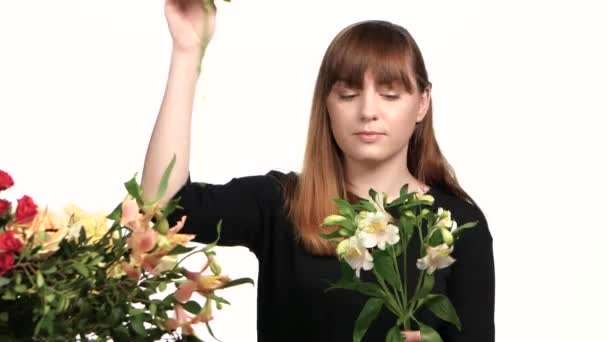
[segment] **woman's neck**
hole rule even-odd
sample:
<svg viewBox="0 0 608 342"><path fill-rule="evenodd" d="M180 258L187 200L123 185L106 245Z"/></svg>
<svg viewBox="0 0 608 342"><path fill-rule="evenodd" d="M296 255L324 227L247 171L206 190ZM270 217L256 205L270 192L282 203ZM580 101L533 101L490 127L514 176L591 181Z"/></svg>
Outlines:
<svg viewBox="0 0 608 342"><path fill-rule="evenodd" d="M383 192L388 195L387 199L389 202L399 197L402 186L407 183L409 192L418 192L423 193L428 191L428 186L415 178L407 168L406 163L401 161L389 161L382 163L373 165L368 165L351 161L347 161L345 168L346 183L347 191L361 198L367 198L370 187L379 192Z"/></svg>

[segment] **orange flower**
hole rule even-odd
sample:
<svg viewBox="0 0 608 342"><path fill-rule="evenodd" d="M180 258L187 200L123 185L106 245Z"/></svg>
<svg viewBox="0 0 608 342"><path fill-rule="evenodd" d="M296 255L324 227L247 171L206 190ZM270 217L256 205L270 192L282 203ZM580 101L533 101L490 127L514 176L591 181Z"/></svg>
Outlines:
<svg viewBox="0 0 608 342"><path fill-rule="evenodd" d="M48 256L57 250L61 242L68 233L67 222L64 216L59 216L47 210L40 210L36 215L30 225L23 228L23 232L25 235L25 240L28 241L33 235L34 239L33 242L34 246L42 245L42 248L38 253L44 256Z"/></svg>

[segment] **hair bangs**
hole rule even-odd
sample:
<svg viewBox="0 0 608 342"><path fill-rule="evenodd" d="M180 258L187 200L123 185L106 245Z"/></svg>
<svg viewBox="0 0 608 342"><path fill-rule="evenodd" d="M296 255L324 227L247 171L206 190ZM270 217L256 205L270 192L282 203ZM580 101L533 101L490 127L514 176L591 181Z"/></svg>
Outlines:
<svg viewBox="0 0 608 342"><path fill-rule="evenodd" d="M352 87L361 89L363 85L364 74L369 70L374 77L376 85L401 85L408 93L413 93L415 89L411 57L411 47L401 33L392 28L384 25L354 27L342 35L337 37L327 63L327 74L328 88L332 87L336 82L341 81Z"/></svg>

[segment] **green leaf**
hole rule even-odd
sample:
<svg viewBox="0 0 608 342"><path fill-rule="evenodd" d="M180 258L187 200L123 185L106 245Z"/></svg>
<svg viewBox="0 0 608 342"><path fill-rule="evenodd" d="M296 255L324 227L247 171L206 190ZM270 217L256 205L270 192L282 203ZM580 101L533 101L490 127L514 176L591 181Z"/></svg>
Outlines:
<svg viewBox="0 0 608 342"><path fill-rule="evenodd" d="M443 242L443 237L440 228L436 228L432 230L428 239L428 243L429 245L434 247L435 246L441 245L444 241Z"/></svg>
<svg viewBox="0 0 608 342"><path fill-rule="evenodd" d="M350 207L343 207L338 210L339 214L349 219L349 220L353 220L355 216L355 213L353 209L349 206Z"/></svg>
<svg viewBox="0 0 608 342"><path fill-rule="evenodd" d="M372 321L376 319L382 308L383 304L383 300L378 298L370 298L365 305L361 311L355 323L353 334L353 342L358 342L362 340L368 329Z"/></svg>
<svg viewBox="0 0 608 342"><path fill-rule="evenodd" d="M20 284L16 286L15 285L14 289L16 293L23 293L27 290L27 286L24 284Z"/></svg>
<svg viewBox="0 0 608 342"><path fill-rule="evenodd" d="M364 210L370 212L376 212L376 210L373 204L366 200L367 201L362 201L361 200L360 205L363 209Z"/></svg>
<svg viewBox="0 0 608 342"><path fill-rule="evenodd" d="M199 314L199 313L202 309L200 305L196 302L191 300L184 304L183 303L183 308L189 312L195 315Z"/></svg>
<svg viewBox="0 0 608 342"><path fill-rule="evenodd" d="M422 286L420 290L416 295L416 299L424 299L431 291L434 285L434 275L430 274L429 275L426 271L422 271L424 277Z"/></svg>
<svg viewBox="0 0 608 342"><path fill-rule="evenodd" d="M4 292L4 293L1 298L1 299L6 300L15 300L16 298L16 294L12 291L11 290Z"/></svg>
<svg viewBox="0 0 608 342"><path fill-rule="evenodd" d="M400 223L405 233L405 239L406 243L409 243L414 232L414 225L412 221L407 219L407 218L403 216L401 217L400 218Z"/></svg>
<svg viewBox="0 0 608 342"><path fill-rule="evenodd" d="M9 318L9 313L7 312L0 312L0 322L8 322Z"/></svg>
<svg viewBox="0 0 608 342"><path fill-rule="evenodd" d="M156 196L152 202L156 202L162 198L165 195L168 184L169 178L173 168L176 162L176 155L174 154L169 164L165 170L161 179L158 191Z"/></svg>
<svg viewBox="0 0 608 342"><path fill-rule="evenodd" d="M223 286L220 288L223 289L231 287L236 286L243 284L249 284L254 285L254 283L253 279L249 278L238 278L227 283Z"/></svg>
<svg viewBox="0 0 608 342"><path fill-rule="evenodd" d="M355 272L346 261L341 261L340 264L341 271L339 280L338 281L335 285L335 286L342 287L347 286L353 284L356 280L358 283L358 279L356 277Z"/></svg>
<svg viewBox="0 0 608 342"><path fill-rule="evenodd" d="M451 323L456 326L459 331L461 330L461 323L459 319L458 315L455 309L450 301L446 296L437 294L431 294L424 303L429 310L433 312L436 316L445 321Z"/></svg>
<svg viewBox="0 0 608 342"><path fill-rule="evenodd" d="M422 341L427 342L442 342L442 339L438 333L432 328L419 322L417 322L419 326L421 334L422 340Z"/></svg>
<svg viewBox="0 0 608 342"><path fill-rule="evenodd" d="M127 191L137 202L139 206L143 206L143 200L141 196L140 186L139 185L136 180L136 174L134 177L124 184Z"/></svg>
<svg viewBox="0 0 608 342"><path fill-rule="evenodd" d="M170 251L167 255L177 255L187 253L195 249L197 247L186 247L182 245L178 245Z"/></svg>
<svg viewBox="0 0 608 342"><path fill-rule="evenodd" d="M42 273L39 271L37 271L36 274L36 283L37 287L42 288L45 284L45 282Z"/></svg>
<svg viewBox="0 0 608 342"><path fill-rule="evenodd" d="M158 288L160 292L164 292L165 291L167 287L167 283L163 282L160 282Z"/></svg>
<svg viewBox="0 0 608 342"><path fill-rule="evenodd" d="M10 283L10 279L4 277L0 277L0 287L2 287Z"/></svg>
<svg viewBox="0 0 608 342"><path fill-rule="evenodd" d="M131 321L131 327L137 334L141 336L145 336L146 332L145 328L143 324L143 319L144 319L143 315L137 315L139 316L134 316Z"/></svg>
<svg viewBox="0 0 608 342"><path fill-rule="evenodd" d="M89 271L83 264L79 263L74 263L73 266L74 269L84 277L86 278L89 277Z"/></svg>
<svg viewBox="0 0 608 342"><path fill-rule="evenodd" d="M395 271L394 262L392 256L385 251L378 250L373 253L373 258L374 270L382 276L382 278L388 282L388 284L397 289L401 289L401 285L402 286L399 273Z"/></svg>
<svg viewBox="0 0 608 342"><path fill-rule="evenodd" d="M372 297L380 298L384 298L386 296L385 295L382 289L379 285L375 283L365 282L359 282L361 283L356 283L353 289L358 291L365 295Z"/></svg>
<svg viewBox="0 0 608 342"><path fill-rule="evenodd" d="M145 311L145 309L131 308L130 308L128 312L130 316L137 316L142 315Z"/></svg>
<svg viewBox="0 0 608 342"><path fill-rule="evenodd" d="M455 237L453 238L458 238L462 232L466 229L472 228L476 226L478 223L478 221L474 221L476 222L469 222L460 226L457 227L452 233L452 235Z"/></svg>
<svg viewBox="0 0 608 342"><path fill-rule="evenodd" d="M120 221L120 219L122 215L122 202L115 207L115 208L107 217L107 219L114 221Z"/></svg>
<svg viewBox="0 0 608 342"><path fill-rule="evenodd" d="M52 266L51 266L45 269L42 269L42 272L45 274L51 274L57 271L57 267L54 265Z"/></svg>
<svg viewBox="0 0 608 342"><path fill-rule="evenodd" d="M206 326L209 333L212 337L218 341L219 341L215 335L214 334L209 323L210 322L206 322Z"/></svg>
<svg viewBox="0 0 608 342"><path fill-rule="evenodd" d="M385 341L388 342L402 342L404 341L404 337L402 336L400 331L398 327L394 326L387 333Z"/></svg>

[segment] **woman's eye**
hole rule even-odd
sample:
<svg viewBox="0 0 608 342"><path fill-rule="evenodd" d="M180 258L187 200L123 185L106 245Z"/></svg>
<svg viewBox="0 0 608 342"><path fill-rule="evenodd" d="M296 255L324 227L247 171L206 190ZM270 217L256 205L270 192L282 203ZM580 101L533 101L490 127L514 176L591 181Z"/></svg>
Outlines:
<svg viewBox="0 0 608 342"><path fill-rule="evenodd" d="M389 100L398 100L400 97L400 95L388 94L383 94L385 95L381 95L385 98Z"/></svg>
<svg viewBox="0 0 608 342"><path fill-rule="evenodd" d="M349 100L353 99L356 95L357 94L341 94L339 95L338 95L341 100Z"/></svg>

